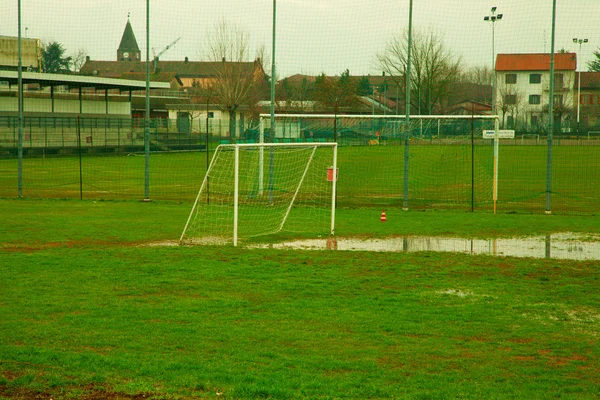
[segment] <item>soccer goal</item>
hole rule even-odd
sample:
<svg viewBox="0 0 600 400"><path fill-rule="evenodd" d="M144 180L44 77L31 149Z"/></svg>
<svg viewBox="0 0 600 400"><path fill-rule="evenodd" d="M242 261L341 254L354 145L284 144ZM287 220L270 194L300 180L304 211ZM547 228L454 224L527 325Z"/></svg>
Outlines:
<svg viewBox="0 0 600 400"><path fill-rule="evenodd" d="M307 235L333 235L335 227L335 197L337 181L337 143L260 143L256 144L232 144L220 145L216 150L195 201L180 239L181 244L221 244L232 243L236 247L239 240L282 232L292 232Z"/></svg>

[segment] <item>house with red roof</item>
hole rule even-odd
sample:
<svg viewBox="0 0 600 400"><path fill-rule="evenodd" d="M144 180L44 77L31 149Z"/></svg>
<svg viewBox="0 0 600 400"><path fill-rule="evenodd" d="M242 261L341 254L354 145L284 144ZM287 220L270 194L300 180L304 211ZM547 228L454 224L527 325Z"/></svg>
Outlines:
<svg viewBox="0 0 600 400"><path fill-rule="evenodd" d="M501 118L501 127L518 131L536 133L547 130L548 122L548 110L550 95L550 54L540 53L538 54L497 54L495 67L496 73L495 89L496 111ZM555 53L554 66L554 125L556 132L568 133L572 129L576 107L575 91L577 57L575 53Z"/></svg>
<svg viewBox="0 0 600 400"><path fill-rule="evenodd" d="M579 99L579 111L578 109L580 123L579 127L578 134L582 136L591 135L600 135L600 72L579 72L577 78L577 89L578 95L575 97Z"/></svg>

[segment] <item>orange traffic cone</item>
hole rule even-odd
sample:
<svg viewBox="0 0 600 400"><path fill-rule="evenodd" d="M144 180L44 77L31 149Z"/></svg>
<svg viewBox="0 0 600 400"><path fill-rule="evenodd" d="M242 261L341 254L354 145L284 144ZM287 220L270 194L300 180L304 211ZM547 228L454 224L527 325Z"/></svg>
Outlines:
<svg viewBox="0 0 600 400"><path fill-rule="evenodd" d="M387 220L385 211L382 211L382 213L380 219L381 222L386 222Z"/></svg>

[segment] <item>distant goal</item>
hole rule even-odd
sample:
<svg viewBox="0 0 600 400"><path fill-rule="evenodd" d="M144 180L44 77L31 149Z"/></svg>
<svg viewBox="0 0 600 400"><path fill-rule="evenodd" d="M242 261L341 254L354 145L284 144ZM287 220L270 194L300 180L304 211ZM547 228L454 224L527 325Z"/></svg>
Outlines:
<svg viewBox="0 0 600 400"><path fill-rule="evenodd" d="M220 145L216 150L180 238L180 244L222 244L231 243L236 247L239 241L257 236L275 234L281 232L291 232L316 236L333 234L335 226L335 196L337 181L337 143L262 143L258 144L234 144Z"/></svg>

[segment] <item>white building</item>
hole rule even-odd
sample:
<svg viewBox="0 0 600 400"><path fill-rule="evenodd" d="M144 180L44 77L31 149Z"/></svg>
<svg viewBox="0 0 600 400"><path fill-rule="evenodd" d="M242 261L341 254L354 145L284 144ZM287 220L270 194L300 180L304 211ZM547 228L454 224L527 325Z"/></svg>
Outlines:
<svg viewBox="0 0 600 400"><path fill-rule="evenodd" d="M548 129L548 109L550 89L550 54L498 54L496 60L496 82L495 86L496 100L496 112L501 118L500 126L522 132L537 133ZM575 98L576 70L577 57L575 53L559 53L555 55L554 66L554 125L556 131L569 132L571 127L576 106Z"/></svg>

